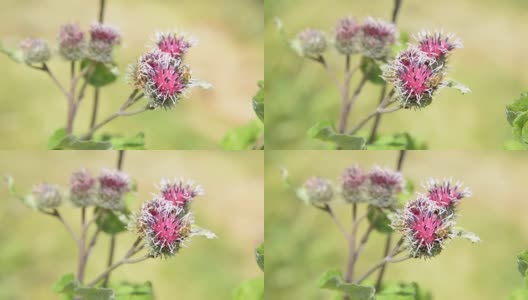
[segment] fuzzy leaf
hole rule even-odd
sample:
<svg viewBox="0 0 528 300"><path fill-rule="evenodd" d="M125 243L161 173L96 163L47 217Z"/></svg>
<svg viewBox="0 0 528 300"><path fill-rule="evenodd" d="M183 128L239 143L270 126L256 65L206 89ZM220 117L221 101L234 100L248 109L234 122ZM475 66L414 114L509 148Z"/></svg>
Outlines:
<svg viewBox="0 0 528 300"><path fill-rule="evenodd" d="M67 130L64 128L59 128L52 134L48 140L48 149L52 150L57 148L66 137L67 135Z"/></svg>
<svg viewBox="0 0 528 300"><path fill-rule="evenodd" d="M363 57L361 61L360 68L362 72L367 78L367 80L374 84L381 85L381 84L385 84L385 80L381 77L383 72L377 62L371 58Z"/></svg>
<svg viewBox="0 0 528 300"><path fill-rule="evenodd" d="M519 98L514 101L513 103L506 106L506 115L507 119L511 126L512 125L513 125L514 120L521 114L528 111L528 93L522 93Z"/></svg>
<svg viewBox="0 0 528 300"><path fill-rule="evenodd" d="M524 144L528 143L528 140L526 136L527 134L528 133L524 131L528 122L528 112L523 112L517 116L513 122L513 132L515 137L523 142Z"/></svg>
<svg viewBox="0 0 528 300"><path fill-rule="evenodd" d="M447 87L459 90L463 95L467 94L472 92L470 88L461 83L458 82L454 80L447 80L446 85Z"/></svg>
<svg viewBox="0 0 528 300"><path fill-rule="evenodd" d="M373 287L363 286L351 283L347 283L343 280L340 272L333 270L325 272L319 279L318 282L318 287L323 289L327 289L339 291L349 295L351 299L358 300L375 300L375 290Z"/></svg>
<svg viewBox="0 0 528 300"><path fill-rule="evenodd" d="M97 141L104 142L108 142L112 144L112 149L119 150L145 150L145 134L141 132L136 135L132 137L126 137L119 135L115 135L105 134L98 138Z"/></svg>
<svg viewBox="0 0 528 300"><path fill-rule="evenodd" d="M256 120L248 123L247 124L229 131L222 140L220 145L223 150L251 150L255 145L260 136L263 134L264 130L262 123Z"/></svg>
<svg viewBox="0 0 528 300"><path fill-rule="evenodd" d="M382 289L376 296L376 300L432 300L432 296L430 292L421 290L417 284L413 282L414 283L404 283L392 284L384 285Z"/></svg>
<svg viewBox="0 0 528 300"><path fill-rule="evenodd" d="M82 61L81 66L83 68L87 67L91 63L95 63L95 67L91 71L86 73L84 77L87 82L91 85L95 87L102 87L109 84L113 82L118 78L119 72L118 68L114 65L109 64L105 64L98 62L96 63L86 59Z"/></svg>
<svg viewBox="0 0 528 300"><path fill-rule="evenodd" d="M465 238L466 239L473 243L477 243L481 241L479 237L474 233L470 232L460 228L455 228L454 231L457 237Z"/></svg>
<svg viewBox="0 0 528 300"><path fill-rule="evenodd" d="M258 278L243 282L234 292L233 295L232 300L264 300L264 278Z"/></svg>
<svg viewBox="0 0 528 300"><path fill-rule="evenodd" d="M153 288L151 282L146 282L142 284L138 284L123 282L117 285L113 285L112 288L114 289L116 296L115 300L153 300L154 298Z"/></svg>
<svg viewBox="0 0 528 300"><path fill-rule="evenodd" d="M308 135L312 138L319 139L323 141L335 143L338 147L344 150L360 150L365 149L365 138L353 136L346 134L337 133L334 127L332 122L328 121L321 121L312 126L308 131Z"/></svg>
<svg viewBox="0 0 528 300"><path fill-rule="evenodd" d="M258 84L259 90L252 100L253 108L256 114L263 123L264 121L264 81L259 81Z"/></svg>
<svg viewBox="0 0 528 300"><path fill-rule="evenodd" d="M24 57L22 51L19 49L9 49L5 48L0 42L0 53L4 53L6 55L13 61L17 63L24 63Z"/></svg>
<svg viewBox="0 0 528 300"><path fill-rule="evenodd" d="M367 217L369 221L373 226L374 229L382 233L389 233L393 232L393 230L391 226L391 221L385 213L381 208L370 205L369 204L368 209Z"/></svg>
<svg viewBox="0 0 528 300"><path fill-rule="evenodd" d="M73 295L76 289L79 287L80 283L76 280L74 275L72 274L66 274L57 280L53 285L52 289L54 293L61 294Z"/></svg>
<svg viewBox="0 0 528 300"><path fill-rule="evenodd" d="M108 288L92 288L80 287L75 290L75 296L76 296L82 297L83 300L111 300L115 299L115 295L113 290Z"/></svg>
<svg viewBox="0 0 528 300"><path fill-rule="evenodd" d="M192 225L191 232L192 235L195 236L202 236L208 239L214 239L218 238L216 234L211 231L207 229L202 228L196 225Z"/></svg>
<svg viewBox="0 0 528 300"><path fill-rule="evenodd" d="M125 231L127 231L127 223L123 222L117 214L111 211L105 209L97 208L96 211L97 216L95 221L97 225L101 231L110 235L115 235Z"/></svg>
<svg viewBox="0 0 528 300"><path fill-rule="evenodd" d="M368 145L367 148L370 150L427 150L427 145L423 142L419 142L407 133L399 133L391 135L385 135L377 137L373 143Z"/></svg>
<svg viewBox="0 0 528 300"><path fill-rule="evenodd" d="M524 276L526 276L528 267L528 249L523 251L517 256L517 263L519 272Z"/></svg>
<svg viewBox="0 0 528 300"><path fill-rule="evenodd" d="M108 142L88 141L80 140L76 137L71 135L67 135L66 129L60 128L54 132L52 136L48 140L48 149L53 150L103 150L112 149L112 143Z"/></svg>
<svg viewBox="0 0 528 300"><path fill-rule="evenodd" d="M264 271L264 242L263 242L256 248L255 253L255 255L257 263L261 270Z"/></svg>

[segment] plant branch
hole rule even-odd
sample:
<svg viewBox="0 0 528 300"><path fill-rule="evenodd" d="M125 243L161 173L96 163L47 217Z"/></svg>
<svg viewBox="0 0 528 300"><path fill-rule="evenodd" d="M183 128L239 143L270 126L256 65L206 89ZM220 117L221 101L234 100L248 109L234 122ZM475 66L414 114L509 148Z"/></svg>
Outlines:
<svg viewBox="0 0 528 300"><path fill-rule="evenodd" d="M320 56L316 58L311 57L307 57L319 63L323 66L325 70L334 82L342 95L344 93L343 88L336 75L334 71L330 68L326 62L326 61L323 56L320 55Z"/></svg>
<svg viewBox="0 0 528 300"><path fill-rule="evenodd" d="M397 20L397 19L403 0L394 0L394 5L392 15L392 21L395 25Z"/></svg>
<svg viewBox="0 0 528 300"><path fill-rule="evenodd" d="M62 216L57 209L55 209L51 212L42 211L44 213L51 216L56 217L63 225L67 231L76 243L78 247L79 245L79 239L69 224L64 220Z"/></svg>
<svg viewBox="0 0 528 300"><path fill-rule="evenodd" d="M332 209L328 204L324 204L326 205L322 207L314 205L316 208L320 209L325 212L328 213L343 235L348 242L349 238L349 237L347 232L337 216Z"/></svg>
<svg viewBox="0 0 528 300"><path fill-rule="evenodd" d="M86 263L86 256L85 252L86 232L87 227L86 220L86 208L82 206L81 211L81 235L79 245L79 256L78 261L77 280L82 284L84 280L84 275Z"/></svg>
<svg viewBox="0 0 528 300"><path fill-rule="evenodd" d="M405 250L400 248L403 242L403 239L400 239L400 240L389 254L376 264L359 278L354 283L359 284L369 276L377 270L383 267L388 263L395 263L403 261L408 259L412 257L409 255L405 256L401 258L396 258L394 257Z"/></svg>
<svg viewBox="0 0 528 300"><path fill-rule="evenodd" d="M378 115L381 115L394 112L403 108L400 106L389 109L385 109L385 107L382 107L383 104L374 111L374 112L370 113L367 117L362 120L351 130L349 134L353 135L367 124L370 120Z"/></svg>
<svg viewBox="0 0 528 300"><path fill-rule="evenodd" d="M340 133L344 133L346 130L348 121L348 117L350 113L352 107L354 103L355 103L368 79L366 75L364 75L350 99L348 99L348 92L344 97L343 105L342 109L340 121L339 130Z"/></svg>
<svg viewBox="0 0 528 300"><path fill-rule="evenodd" d="M366 218L366 214L357 219L357 204L353 202L352 209L352 229L349 241L349 246L348 259L345 280L347 282L351 282L353 279L355 263L355 259L354 258L356 254L356 239L358 227L362 220Z"/></svg>
<svg viewBox="0 0 528 300"><path fill-rule="evenodd" d="M68 92L67 91L57 78L55 76L52 72L48 65L45 63L43 63L41 67L34 66L32 65L27 65L30 67L34 69L40 70L45 72L49 75L52 80L63 94L67 99L69 96Z"/></svg>

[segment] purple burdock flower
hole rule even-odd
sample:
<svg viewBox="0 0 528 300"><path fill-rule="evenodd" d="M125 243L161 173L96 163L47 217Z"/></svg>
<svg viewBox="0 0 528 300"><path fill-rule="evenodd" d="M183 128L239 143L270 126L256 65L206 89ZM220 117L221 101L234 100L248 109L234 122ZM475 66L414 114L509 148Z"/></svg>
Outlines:
<svg viewBox="0 0 528 300"><path fill-rule="evenodd" d="M369 184L368 188L369 200L370 204L380 207L394 207L397 203L397 194L401 192L405 186L405 181L401 173L387 168L383 168L376 166L368 173Z"/></svg>
<svg viewBox="0 0 528 300"><path fill-rule="evenodd" d="M32 191L37 207L41 209L52 209L57 208L61 204L62 200L61 194L56 186L46 183L41 183L33 187Z"/></svg>
<svg viewBox="0 0 528 300"><path fill-rule="evenodd" d="M375 59L380 59L384 58L389 54L391 46L396 42L398 34L397 28L394 24L386 22L380 19L375 20L373 17L367 17L361 26L361 42L363 54L368 57Z"/></svg>
<svg viewBox="0 0 528 300"><path fill-rule="evenodd" d="M434 93L446 84L443 82L444 74L442 66L437 66L434 60L430 59L426 54L416 47L411 46L406 50L400 53L384 70L383 75L385 80L393 84L399 101L404 108L421 108L429 105L432 101Z"/></svg>
<svg viewBox="0 0 528 300"><path fill-rule="evenodd" d="M99 186L98 193L97 205L106 209L113 210L120 210L124 208L124 203L123 198L124 194L130 191L131 180L127 174L117 170L113 170L103 169L98 177Z"/></svg>
<svg viewBox="0 0 528 300"><path fill-rule="evenodd" d="M467 188L462 189L462 184L458 182L453 184L452 180L446 180L440 181L431 179L427 184L427 194L428 198L436 204L436 205L445 209L453 209L459 202L463 198L471 196L471 191Z"/></svg>
<svg viewBox="0 0 528 300"><path fill-rule="evenodd" d="M149 254L153 257L167 257L174 256L184 244L192 235L192 226L194 222L193 216L182 208L174 205L170 202L160 198L156 198L143 204L141 211L134 222L131 226L140 237L144 239L145 243L148 247Z"/></svg>
<svg viewBox="0 0 528 300"><path fill-rule="evenodd" d="M314 176L309 179L305 182L303 187L309 202L312 203L324 203L328 202L332 200L333 194L333 190L331 182L329 180L319 177Z"/></svg>
<svg viewBox="0 0 528 300"><path fill-rule="evenodd" d="M170 202L174 205L186 209L192 200L196 197L204 194L203 188L199 185L193 186L194 182L191 180L184 181L183 179L176 179L172 182L169 180L163 179L160 184L160 188L161 198L165 199L165 200Z"/></svg>
<svg viewBox="0 0 528 300"><path fill-rule="evenodd" d="M342 193L345 200L352 203L362 202L366 201L366 194L367 188L365 184L367 180L367 176L366 176L361 168L356 165L345 169L342 175Z"/></svg>
<svg viewBox="0 0 528 300"><path fill-rule="evenodd" d="M454 34L450 33L446 34L440 31L436 31L433 33L424 30L419 33L416 37L417 42L418 40L419 47L427 56L436 60L439 64L443 64L446 62L447 58L451 51L457 48L462 48L463 46L460 40L455 38Z"/></svg>
<svg viewBox="0 0 528 300"><path fill-rule="evenodd" d="M445 210L423 195L421 195L415 200L408 202L405 206L403 210L397 212L392 225L395 229L403 233L405 243L409 250L411 256L416 258L425 257L425 258L432 257L440 253L447 241L456 235L453 229L454 221L454 217L453 213Z"/></svg>
<svg viewBox="0 0 528 300"><path fill-rule="evenodd" d="M86 45L84 38L84 33L80 29L80 27L76 24L68 24L61 26L57 39L59 44L59 52L62 57L67 60L71 61L75 61L84 58Z"/></svg>
<svg viewBox="0 0 528 300"><path fill-rule="evenodd" d="M78 171L73 173L70 178L70 200L75 206L80 207L85 207L94 204L96 195L96 180L86 169L82 169Z"/></svg>
<svg viewBox="0 0 528 300"><path fill-rule="evenodd" d="M36 38L26 38L20 42L20 47L22 51L24 60L27 64L38 63L44 63L48 61L51 56L51 52L48 46L47 42L42 39Z"/></svg>
<svg viewBox="0 0 528 300"><path fill-rule="evenodd" d="M326 49L327 45L326 38L323 32L313 29L309 28L304 30L298 34L298 39L300 43L301 49L304 55L311 57L319 57Z"/></svg>
<svg viewBox="0 0 528 300"><path fill-rule="evenodd" d="M98 23L91 24L89 35L90 33L90 40L88 46L88 57L94 61L104 63L108 63L112 62L112 52L115 45L119 45L121 41L121 36L117 29L112 26Z"/></svg>
<svg viewBox="0 0 528 300"><path fill-rule="evenodd" d="M164 33L156 33L156 45L158 49L162 52L169 54L175 59L182 58L185 53L195 44L195 39L188 37L185 33L177 32L168 32Z"/></svg>
<svg viewBox="0 0 528 300"><path fill-rule="evenodd" d="M357 53L361 51L361 36L360 27L354 17L348 16L338 20L336 25L335 32L335 47L340 53L345 55L349 55Z"/></svg>

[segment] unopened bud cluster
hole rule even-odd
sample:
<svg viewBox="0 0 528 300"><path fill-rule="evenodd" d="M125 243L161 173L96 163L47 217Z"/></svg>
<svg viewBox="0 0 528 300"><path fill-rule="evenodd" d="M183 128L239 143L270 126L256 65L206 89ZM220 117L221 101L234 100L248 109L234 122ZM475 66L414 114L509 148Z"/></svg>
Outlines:
<svg viewBox="0 0 528 300"><path fill-rule="evenodd" d="M461 189L461 184L446 180L442 181L432 180L427 185L427 193L418 195L415 200L409 201L404 208L396 212L393 218L392 227L403 234L404 241L409 250L411 257L420 258L429 258L438 255L442 250L447 242L458 235L455 228L457 221L457 213L456 208L460 200L471 195L469 189Z"/></svg>
<svg viewBox="0 0 528 300"><path fill-rule="evenodd" d="M446 79L448 58L453 50L462 47L462 43L451 34L444 34L438 31L432 33L424 31L416 36L417 45L411 45L405 50L399 53L395 59L390 62L384 69L383 78L394 86L397 98L404 108L422 108L430 104L436 92L447 84Z"/></svg>
<svg viewBox="0 0 528 300"><path fill-rule="evenodd" d="M56 208L60 205L62 201L62 197L60 191L56 186L46 183L42 183L34 186L32 191L35 199L36 206L40 209L52 209Z"/></svg>
<svg viewBox="0 0 528 300"><path fill-rule="evenodd" d="M20 42L20 47L22 51L24 59L27 64L38 63L44 63L49 60L51 56L51 52L48 45L46 41L38 38L26 38Z"/></svg>
<svg viewBox="0 0 528 300"><path fill-rule="evenodd" d="M361 24L352 15L339 19L335 27L334 38L334 45L338 52L345 55L361 54L363 56L375 59L382 59L386 58L390 51L392 45L396 43L398 36L398 31L394 24L386 22L380 19L377 20L371 17L367 17ZM307 29L298 34L298 38L304 55L315 57L322 55L326 48L327 43L325 34L320 31L312 29Z"/></svg>

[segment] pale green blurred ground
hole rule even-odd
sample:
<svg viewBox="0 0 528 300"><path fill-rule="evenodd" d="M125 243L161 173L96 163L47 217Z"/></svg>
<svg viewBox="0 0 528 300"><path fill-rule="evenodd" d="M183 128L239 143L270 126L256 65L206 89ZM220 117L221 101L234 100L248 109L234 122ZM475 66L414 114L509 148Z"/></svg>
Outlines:
<svg viewBox="0 0 528 300"><path fill-rule="evenodd" d="M122 73L126 72L126 67L147 49L145 45L151 43L155 30L179 29L187 31L199 39L198 45L189 52L187 57L194 75L213 84L214 88L207 91L194 90L190 99L185 100L172 111L157 111L120 119L108 125L102 131L132 136L141 131L146 133L147 149L218 149L218 144L227 131L256 118L251 106L251 98L257 90L257 81L263 79L263 1L228 0L224 1L207 0L197 1L188 0L174 1L107 0L105 21L119 27L124 35L123 40L124 46L117 52L116 59ZM2 54L0 61L0 134L2 149L45 149L47 140L53 131L65 125L66 101L45 74L14 63ZM74 0L2 0L1 4L0 17L2 24L0 28L0 40L7 46L17 45L19 40L29 35L42 37L54 42L59 26L69 21L78 22L84 28L97 19L98 1ZM132 91L122 78L102 92L100 118L114 112ZM93 94L91 90L87 95L76 124L77 132L84 132L88 126ZM57 58L49 65L62 80L66 80L69 65Z"/></svg>
<svg viewBox="0 0 528 300"><path fill-rule="evenodd" d="M156 191L154 186L163 177L183 176L193 178L205 188L205 195L196 199L193 206L197 224L213 231L220 237L216 241L197 237L174 258L167 260L151 260L135 265L124 266L115 272L112 279L139 282L152 280L157 299L230 299L231 292L244 280L263 276L254 259L254 249L262 240L264 235L263 162L263 153L256 151L239 152L183 151L178 152L158 151L134 151L125 153L124 170L138 181L138 201L132 206L135 210ZM75 246L62 226L54 219L30 210L16 200L8 197L6 188L3 183L0 190L0 300L57 299L51 290L52 283L63 274L75 271L77 255ZM45 180L51 183L66 185L71 172L83 166L97 172L102 167L115 167L116 153L112 151L13 152L4 150L0 154L0 174L12 174L20 192L27 191L35 183ZM96 246L87 271L87 278L92 278L105 266L109 239L101 238ZM133 235L127 232L119 236L116 257L122 257L133 241ZM60 208L69 223L78 228L79 211L69 208Z"/></svg>
<svg viewBox="0 0 528 300"><path fill-rule="evenodd" d="M390 265L386 275L388 280L416 281L422 286L432 290L435 299L478 300L493 300L506 299L512 290L523 286L523 279L517 270L516 255L528 245L528 226L525 176L528 157L522 152L476 151L412 151L408 155L403 168L405 176L413 179L419 192L421 183L430 177L452 177L463 182L473 190L473 197L464 200L460 207L459 225L478 234L483 241L479 244L471 244L467 241L459 239L449 244L446 250L437 257L427 261L419 260ZM317 278L328 269L344 269L347 247L341 234L327 215L314 208L307 206L284 187L280 180L280 167L288 167L292 183L300 184L310 176L317 175L336 180L344 168L356 162L365 169L375 164L394 168L398 154L396 151L372 151L368 152L352 151L274 151L266 153L265 199L266 271L266 299L282 300L291 299L315 300L331 298L329 293L317 289L316 284ZM381 258L384 242L377 233L363 254L358 267L363 270ZM336 205L335 209L345 224L349 228L350 206Z"/></svg>
<svg viewBox="0 0 528 300"><path fill-rule="evenodd" d="M473 94L462 96L458 91L446 89L440 93L432 105L421 111L406 111L383 116L380 133L408 132L417 139L427 141L431 149L502 149L504 142L512 138L511 129L505 118L504 107L528 88L528 67L526 34L528 30L526 19L528 0L470 0L414 1L404 0L398 23L400 30L413 33L425 28L437 28L456 33L462 40L466 47L453 54L450 65L450 76L467 85L473 90ZM382 17L389 20L393 4L392 0L369 1L365 0L351 1L334 0L318 1L292 0L288 1L267 0L265 10L265 54L266 60L265 73L267 94L266 131L266 146L270 149L323 149L325 145L306 136L306 130L320 120L337 120L340 105L337 90L320 65L299 57L280 39L274 24L274 16L282 19L287 34L292 38L302 29L309 27L330 31L334 28L337 19L345 15ZM370 85L364 90L350 119L351 124L373 110L379 98L380 88ZM332 67L341 72L345 60L330 50L326 56Z"/></svg>

